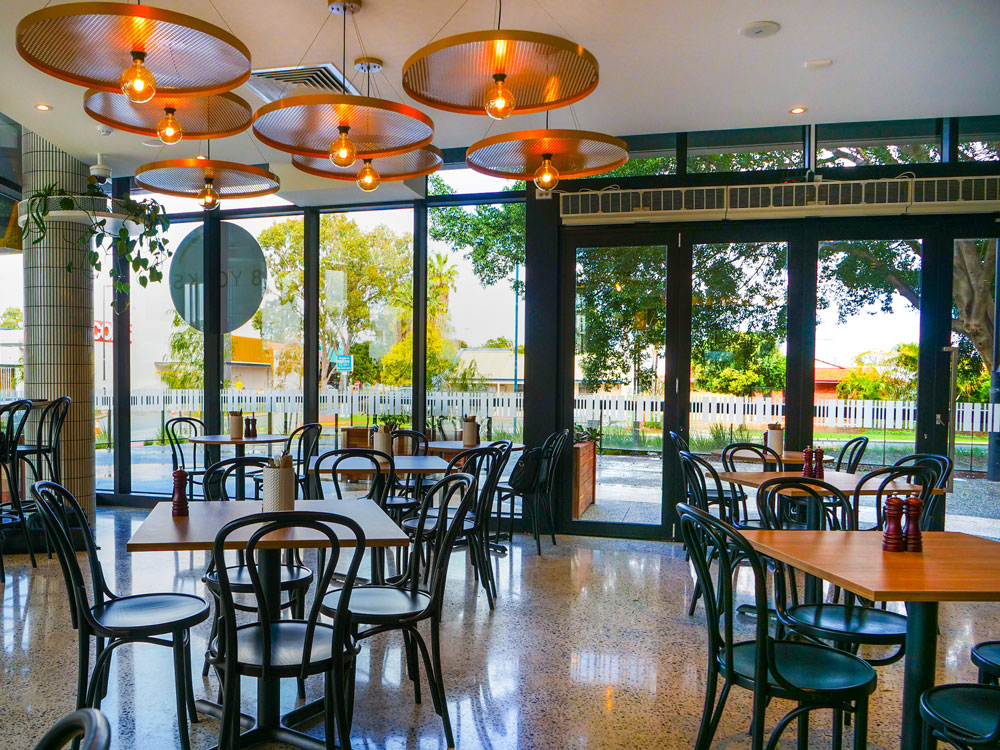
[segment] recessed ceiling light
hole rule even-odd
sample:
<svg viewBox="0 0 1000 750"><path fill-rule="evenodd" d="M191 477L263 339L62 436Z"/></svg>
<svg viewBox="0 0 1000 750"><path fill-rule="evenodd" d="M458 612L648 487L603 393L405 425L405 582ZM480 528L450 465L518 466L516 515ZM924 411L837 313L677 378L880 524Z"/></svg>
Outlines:
<svg viewBox="0 0 1000 750"><path fill-rule="evenodd" d="M832 65L833 60L829 58L819 58L817 59L813 59L807 60L803 63L803 67L807 69L815 69L827 67Z"/></svg>
<svg viewBox="0 0 1000 750"><path fill-rule="evenodd" d="M199 160L206 160L207 158L204 154L200 153L195 157L195 158Z"/></svg>
<svg viewBox="0 0 1000 750"><path fill-rule="evenodd" d="M799 115L804 113L807 111L807 107L797 106L790 109L788 113L795 115Z"/></svg>
<svg viewBox="0 0 1000 750"><path fill-rule="evenodd" d="M44 103L39 103L35 105L36 110L44 112L50 111L53 107L51 105Z"/></svg>
<svg viewBox="0 0 1000 750"><path fill-rule="evenodd" d="M142 141L142 145L153 148L159 148L163 146L163 143L157 138L150 138Z"/></svg>
<svg viewBox="0 0 1000 750"><path fill-rule="evenodd" d="M775 35L780 30L781 26L777 22L771 21L759 21L746 24L737 31L742 36L755 39L769 37Z"/></svg>

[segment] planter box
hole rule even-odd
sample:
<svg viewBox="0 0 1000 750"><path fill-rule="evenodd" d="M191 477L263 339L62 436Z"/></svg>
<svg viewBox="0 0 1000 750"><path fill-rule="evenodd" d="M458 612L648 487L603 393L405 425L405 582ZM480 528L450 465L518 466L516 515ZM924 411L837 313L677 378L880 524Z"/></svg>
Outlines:
<svg viewBox="0 0 1000 750"><path fill-rule="evenodd" d="M584 512L589 506L595 502L596 482L596 446L594 442L574 443L573 454L572 519L577 520L581 519Z"/></svg>

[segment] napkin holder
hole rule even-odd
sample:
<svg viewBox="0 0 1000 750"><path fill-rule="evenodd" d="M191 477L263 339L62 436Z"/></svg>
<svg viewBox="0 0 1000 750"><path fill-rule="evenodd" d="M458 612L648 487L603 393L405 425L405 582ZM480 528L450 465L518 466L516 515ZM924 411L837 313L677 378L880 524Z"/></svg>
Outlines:
<svg viewBox="0 0 1000 750"><path fill-rule="evenodd" d="M462 438L463 448L473 448L479 445L480 440L479 435L480 427L474 418L468 418L463 421Z"/></svg>
<svg viewBox="0 0 1000 750"><path fill-rule="evenodd" d="M776 429L768 428L767 433L767 446L781 456L783 452L783 442L784 430L781 428Z"/></svg>
<svg viewBox="0 0 1000 750"><path fill-rule="evenodd" d="M244 426L242 414L235 412L229 414L228 419L228 427L229 437L233 440L242 440L244 436Z"/></svg>
<svg viewBox="0 0 1000 750"><path fill-rule="evenodd" d="M380 428L377 432L373 433L373 449L387 454L392 456L392 443L391 432L387 429Z"/></svg>
<svg viewBox="0 0 1000 750"><path fill-rule="evenodd" d="M263 467L262 472L262 495L264 512L274 512L294 510L295 504L294 492L296 475L293 466L278 466L276 467Z"/></svg>

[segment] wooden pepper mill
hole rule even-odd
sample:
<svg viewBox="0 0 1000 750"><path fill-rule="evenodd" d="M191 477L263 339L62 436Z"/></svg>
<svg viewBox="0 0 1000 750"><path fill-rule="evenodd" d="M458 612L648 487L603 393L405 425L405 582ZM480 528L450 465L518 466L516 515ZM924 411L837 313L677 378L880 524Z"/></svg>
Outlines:
<svg viewBox="0 0 1000 750"><path fill-rule="evenodd" d="M187 472L182 469L179 469L173 472L172 516L177 517L187 517L189 513L187 495L187 487L188 477Z"/></svg>
<svg viewBox="0 0 1000 750"><path fill-rule="evenodd" d="M905 500L904 507L905 520L904 537L904 543L905 551L910 552L922 552L922 533L920 525L923 504L921 499L917 497L909 497Z"/></svg>
<svg viewBox="0 0 1000 750"><path fill-rule="evenodd" d="M905 545L902 524L902 519L904 511L904 504L902 499L898 497L891 497L886 499L884 509L885 523L882 547L884 551L893 552L905 552Z"/></svg>
<svg viewBox="0 0 1000 750"><path fill-rule="evenodd" d="M824 458L824 453L823 449L819 447L815 449L813 459L813 476L818 479L825 479L823 460Z"/></svg>
<svg viewBox="0 0 1000 750"><path fill-rule="evenodd" d="M811 447L807 447L803 452L804 460L803 465L802 476L807 477L812 477L814 469L813 470L814 452Z"/></svg>

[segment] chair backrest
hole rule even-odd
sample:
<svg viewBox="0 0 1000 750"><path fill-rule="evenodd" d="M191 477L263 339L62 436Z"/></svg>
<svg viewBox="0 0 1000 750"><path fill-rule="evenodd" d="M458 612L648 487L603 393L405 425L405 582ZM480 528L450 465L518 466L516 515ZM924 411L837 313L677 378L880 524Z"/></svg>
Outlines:
<svg viewBox="0 0 1000 750"><path fill-rule="evenodd" d="M265 678L272 670L272 624L282 620L282 610L278 603L265 596L260 569L258 546L268 534L290 529L306 530L325 538L329 543L325 564L314 578L316 595L305 619L306 626L304 636L303 662L308 664L324 594L329 588L343 550L351 549L349 563L342 578L341 593L334 622L334 654L339 645L342 651L352 627L349 614L350 598L365 551L366 541L364 531L355 520L339 514L314 511L287 511L255 514L231 521L219 530L214 545L214 557L218 560L224 559L224 554L229 538L247 526L255 526L246 545L244 558L257 606L258 621L269 626L260 628L263 644L261 669ZM226 672L236 674L237 649L229 646L237 643L237 609L228 569L221 564L217 569L219 588L218 604L221 614L220 634L216 657L224 662ZM334 528L331 524L348 529L346 536L342 528Z"/></svg>
<svg viewBox="0 0 1000 750"><path fill-rule="evenodd" d="M550 496L557 476L556 471L564 448L569 439L570 429L563 429L548 436L542 445L542 452L537 482L540 489Z"/></svg>
<svg viewBox="0 0 1000 750"><path fill-rule="evenodd" d="M383 508L391 485L395 479L395 464L392 456L384 452L368 448L356 448L352 449L338 449L325 452L317 458L314 469L317 480L316 484L322 499L326 499L322 491L323 471L329 471L337 499L343 499L339 477L340 465L348 459L358 459L362 466L357 471L368 472L369 486L364 497L375 501Z"/></svg>
<svg viewBox="0 0 1000 750"><path fill-rule="evenodd" d="M463 522L475 503L475 477L466 473L453 473L444 477L427 489L422 499L414 535L415 547L408 556L407 566L402 575L390 582L413 593L424 591L429 595L430 600L423 614L441 610L450 556L457 540L464 532ZM459 498L454 517L445 512L432 516L428 513L433 507L449 508L455 498Z"/></svg>
<svg viewBox="0 0 1000 750"><path fill-rule="evenodd" d="M322 432L322 423L305 423L296 428L289 436L285 444L285 452L293 456L296 473L301 477L306 475L308 468L308 462L311 457L317 454Z"/></svg>
<svg viewBox="0 0 1000 750"><path fill-rule="evenodd" d="M9 463L14 460L18 444L21 442L27 418L32 408L32 404L30 400L20 399L0 406L0 462Z"/></svg>
<svg viewBox="0 0 1000 750"><path fill-rule="evenodd" d="M48 447L57 453L59 449L61 432L71 404L71 399L66 395L50 401L43 409L39 419L36 436L38 444L44 447Z"/></svg>
<svg viewBox="0 0 1000 750"><path fill-rule="evenodd" d="M408 429L398 429L392 431L390 437L395 450L397 444L402 446L402 450L400 454L420 456L427 456L428 446L428 440L424 433L416 430Z"/></svg>
<svg viewBox="0 0 1000 750"><path fill-rule="evenodd" d="M116 597L108 588L97 552L95 541L83 509L69 490L54 482L41 481L33 484L31 490L44 525L56 551L70 598L71 615L74 628L84 627L87 632L93 632L97 625L92 616L91 607ZM92 596L88 591L86 580L82 572L74 543L75 532L82 537L90 569Z"/></svg>
<svg viewBox="0 0 1000 750"><path fill-rule="evenodd" d="M77 710L61 719L49 729L39 742L35 745L34 750L61 750L78 738L77 750L108 750L111 742L111 730L107 718L97 709L88 708Z"/></svg>
<svg viewBox="0 0 1000 750"><path fill-rule="evenodd" d="M479 530L489 523L494 498L503 468L509 455L511 441L499 441L490 445L467 449L454 456L449 462L446 474L464 473L475 477L474 488L477 499L469 512Z"/></svg>
<svg viewBox="0 0 1000 750"><path fill-rule="evenodd" d="M935 489L947 489L953 469L953 461L948 457L940 454L924 453L907 455L895 462L894 466L904 466L917 465L931 467L935 472Z"/></svg>
<svg viewBox="0 0 1000 750"><path fill-rule="evenodd" d="M726 502L727 496L723 488L717 472L709 462L687 450L681 449L678 453L683 475L686 483L688 502L703 511L709 512L711 505L715 504L719 505L719 516L728 522L732 523L739 504ZM715 490L714 496L710 490Z"/></svg>
<svg viewBox="0 0 1000 750"><path fill-rule="evenodd" d="M880 530L884 528L884 502L886 498L902 494L889 487L891 482L900 481L921 486L920 498L923 502L925 510L929 506L937 475L936 469L930 465L909 464L911 465L883 467L867 473L859 481L851 497L851 502L854 507L856 521L861 503L860 499L864 490L867 499L874 502L876 521L871 530ZM859 520L855 527L861 528ZM871 494L874 485L875 495ZM926 512L923 518L927 517Z"/></svg>
<svg viewBox="0 0 1000 750"><path fill-rule="evenodd" d="M209 501L226 501L235 500L235 497L230 497L227 486L229 479L239 482L236 472L240 469L258 469L266 467L270 464L271 459L266 456L242 456L222 460L212 465L205 470L204 481L204 500ZM244 475L244 483L252 478ZM244 491L244 497L248 496Z"/></svg>
<svg viewBox="0 0 1000 750"><path fill-rule="evenodd" d="M206 430L205 423L195 417L176 417L166 421L164 428L171 449L173 470L183 469L187 471L197 470L198 466L197 456L198 452L198 446L192 443L190 465L184 454L183 445L189 438L204 435ZM206 459L203 463L207 464L207 449L205 453Z"/></svg>
<svg viewBox="0 0 1000 750"><path fill-rule="evenodd" d="M844 493L832 485L822 480L808 477L779 477L764 481L757 489L757 506L763 529L855 530L856 526L854 510ZM796 492L794 496L787 494L790 490Z"/></svg>
<svg viewBox="0 0 1000 750"><path fill-rule="evenodd" d="M688 442L679 434L673 431L669 431L668 436L672 443L675 450L678 451L690 451Z"/></svg>
<svg viewBox="0 0 1000 750"><path fill-rule="evenodd" d="M785 471L781 456L771 448L765 445L746 442L728 444L722 451L722 461L724 469L728 472L739 471L736 467L736 462L760 462L760 471L764 471L766 464L774 464L777 471Z"/></svg>
<svg viewBox="0 0 1000 750"><path fill-rule="evenodd" d="M855 473L867 448L869 442L869 438L864 436L859 436L849 440L842 446L835 463L834 470L849 473Z"/></svg>

